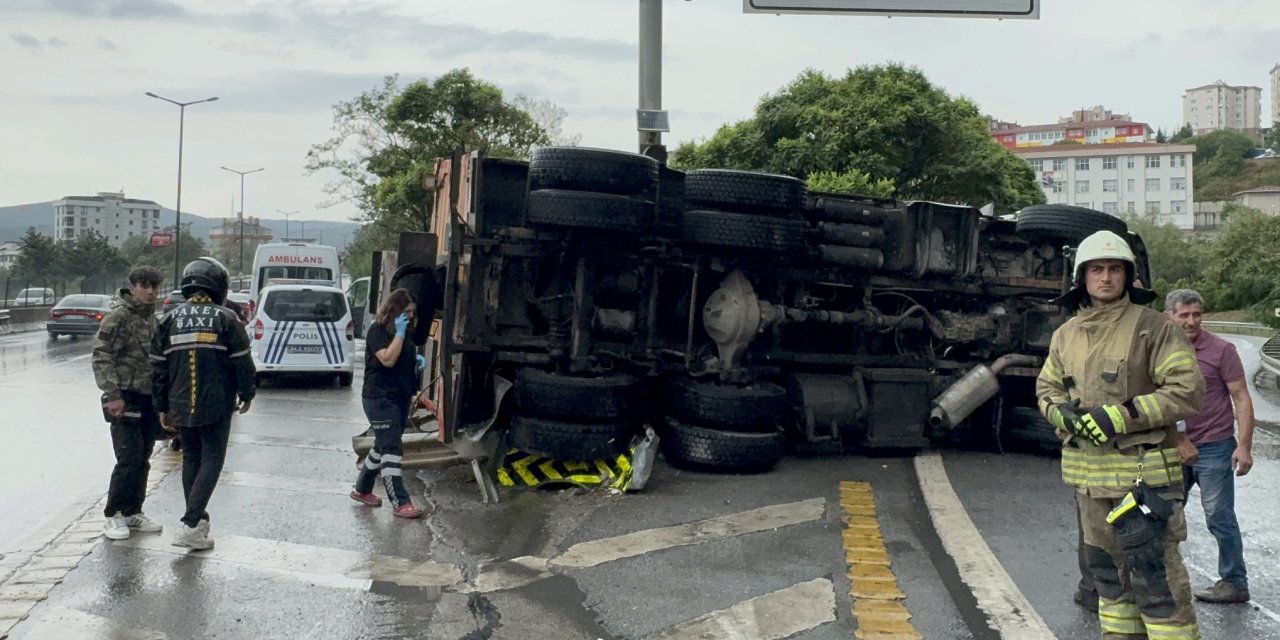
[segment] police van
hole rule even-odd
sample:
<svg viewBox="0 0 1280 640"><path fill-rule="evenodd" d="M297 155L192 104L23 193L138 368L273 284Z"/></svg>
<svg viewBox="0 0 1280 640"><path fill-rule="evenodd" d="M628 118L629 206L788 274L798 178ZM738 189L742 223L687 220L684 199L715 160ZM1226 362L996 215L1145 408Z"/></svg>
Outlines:
<svg viewBox="0 0 1280 640"><path fill-rule="evenodd" d="M337 249L331 246L301 242L261 244L256 250L249 287L251 316L256 313L261 291L271 283L302 282L338 286L340 269Z"/></svg>
<svg viewBox="0 0 1280 640"><path fill-rule="evenodd" d="M317 283L295 283L277 284L270 282L259 294L257 314L248 327L251 340L251 353L259 379L275 374L333 374L341 386L351 386L354 372L354 325L346 297L340 288Z"/></svg>

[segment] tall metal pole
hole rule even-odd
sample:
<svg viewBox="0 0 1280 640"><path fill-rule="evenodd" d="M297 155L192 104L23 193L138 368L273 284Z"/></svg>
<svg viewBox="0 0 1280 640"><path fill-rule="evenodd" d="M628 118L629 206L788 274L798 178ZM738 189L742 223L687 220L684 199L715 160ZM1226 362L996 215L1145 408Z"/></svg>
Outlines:
<svg viewBox="0 0 1280 640"><path fill-rule="evenodd" d="M639 0L639 109L658 111L662 109L662 32L663 0ZM641 154L649 147L661 145L662 141L661 131L640 131L639 136L639 146Z"/></svg>
<svg viewBox="0 0 1280 640"><path fill-rule="evenodd" d="M212 97L201 100L186 102L181 102L169 99L147 91L146 96L161 100L178 106L180 110L180 130L179 135L177 191L175 214L174 255L175 264L174 269L174 286L179 285L181 265L180 261L181 225L181 203L182 181L183 150L185 119L185 107L206 102L218 101L218 97Z"/></svg>
<svg viewBox="0 0 1280 640"><path fill-rule="evenodd" d="M241 171L223 166L222 165L221 169L240 175L240 207L238 221L239 269L239 275L244 275L244 221L245 205L244 201L245 195L244 186L245 182L244 179L246 175L258 172L264 171L266 168L260 168L248 171Z"/></svg>
<svg viewBox="0 0 1280 640"><path fill-rule="evenodd" d="M299 213L299 211L294 211L288 212L280 210L276 210L276 212L284 216L286 220L286 231L285 235L283 239L287 241L290 235L289 232L289 220L292 215Z"/></svg>

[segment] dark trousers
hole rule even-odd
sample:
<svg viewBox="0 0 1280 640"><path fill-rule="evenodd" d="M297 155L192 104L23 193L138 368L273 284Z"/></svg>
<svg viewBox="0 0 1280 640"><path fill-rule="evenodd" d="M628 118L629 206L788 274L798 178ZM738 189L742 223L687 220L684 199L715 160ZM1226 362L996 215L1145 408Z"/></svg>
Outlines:
<svg viewBox="0 0 1280 640"><path fill-rule="evenodd" d="M228 444L231 417L221 421L196 427L184 427L180 428L183 445L183 470L182 475L184 495L186 502L186 511L181 521L189 527L197 526L200 520L209 520L206 509L222 470Z"/></svg>
<svg viewBox="0 0 1280 640"><path fill-rule="evenodd" d="M362 464L355 485L355 491L369 494L380 475L391 503L397 507L411 501L403 481L401 464L403 452L402 445L402 434L408 418L408 403L385 398L362 398L363 406L375 439L374 446Z"/></svg>
<svg viewBox="0 0 1280 640"><path fill-rule="evenodd" d="M104 515L109 517L118 514L132 516L142 511L150 467L149 460L155 441L155 434L159 430L158 417L153 408L150 396L125 392L126 414L111 423L110 430L116 462L111 475Z"/></svg>
<svg viewBox="0 0 1280 640"><path fill-rule="evenodd" d="M1079 504L1077 505L1076 513L1077 517L1078 545L1078 566L1081 576L1078 585L1078 589L1082 596L1091 600L1097 600L1098 594L1089 565L1088 557L1084 540L1084 531L1081 519ZM1077 503L1079 503L1080 497L1077 493Z"/></svg>

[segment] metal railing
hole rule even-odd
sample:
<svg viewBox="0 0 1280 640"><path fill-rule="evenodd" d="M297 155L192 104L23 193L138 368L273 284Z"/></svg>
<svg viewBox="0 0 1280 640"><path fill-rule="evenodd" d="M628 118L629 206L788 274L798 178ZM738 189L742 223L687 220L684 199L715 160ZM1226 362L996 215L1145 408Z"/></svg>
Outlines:
<svg viewBox="0 0 1280 640"><path fill-rule="evenodd" d="M0 309L0 334L10 333L12 330L10 313L8 309Z"/></svg>
<svg viewBox="0 0 1280 640"><path fill-rule="evenodd" d="M1202 328L1213 333L1221 333L1237 335L1242 335L1262 337L1270 337L1276 334L1276 330L1259 323L1247 322L1213 321L1206 320L1202 322Z"/></svg>

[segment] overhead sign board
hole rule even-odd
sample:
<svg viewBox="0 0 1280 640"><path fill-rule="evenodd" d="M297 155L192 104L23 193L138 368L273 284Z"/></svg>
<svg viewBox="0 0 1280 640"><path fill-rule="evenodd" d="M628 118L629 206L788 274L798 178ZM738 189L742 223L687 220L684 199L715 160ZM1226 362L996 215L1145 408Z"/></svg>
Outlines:
<svg viewBox="0 0 1280 640"><path fill-rule="evenodd" d="M826 14L925 17L956 17L1012 19L1039 19L1039 0L744 0L744 13L797 14Z"/></svg>

